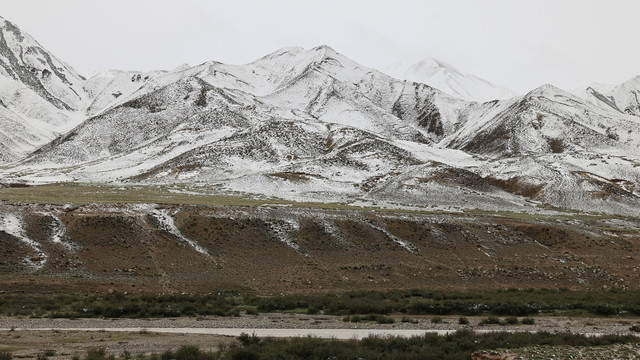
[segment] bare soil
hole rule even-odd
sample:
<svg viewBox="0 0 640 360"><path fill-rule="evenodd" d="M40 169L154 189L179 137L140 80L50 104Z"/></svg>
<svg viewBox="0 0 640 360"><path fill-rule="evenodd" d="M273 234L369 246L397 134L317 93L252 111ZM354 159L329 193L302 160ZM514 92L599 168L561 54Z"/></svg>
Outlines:
<svg viewBox="0 0 640 360"><path fill-rule="evenodd" d="M397 288L444 289L568 288L575 289L640 288L640 219L576 216L540 217L523 215L499 216L464 214L414 214L385 212L216 206L92 205L71 208L39 205L20 206L1 205L0 216L12 213L24 220L24 235L38 244L47 257L43 267L37 270L26 261L37 255L34 249L14 235L0 230L0 291L6 293L89 293L111 291L153 293L206 293L223 290L265 294L341 291L361 289L385 290ZM149 213L156 208L169 212L182 237L165 229ZM62 243L53 241L53 229L58 222L63 225ZM185 238L206 249L210 256L197 251Z"/></svg>

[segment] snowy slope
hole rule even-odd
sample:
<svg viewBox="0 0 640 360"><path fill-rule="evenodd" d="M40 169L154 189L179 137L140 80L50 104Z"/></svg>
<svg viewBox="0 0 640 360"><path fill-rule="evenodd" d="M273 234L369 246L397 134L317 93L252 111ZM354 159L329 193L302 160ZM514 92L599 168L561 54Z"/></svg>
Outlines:
<svg viewBox="0 0 640 360"><path fill-rule="evenodd" d="M26 119L22 117L15 112L1 105L0 106L0 163L16 161L26 156L39 146L45 143L56 136L54 129L47 123L33 119Z"/></svg>
<svg viewBox="0 0 640 360"><path fill-rule="evenodd" d="M638 116L640 116L640 75L617 86L607 94L608 97L613 99L618 109L627 114Z"/></svg>
<svg viewBox="0 0 640 360"><path fill-rule="evenodd" d="M516 92L473 75L465 72L434 58L426 58L417 62L408 64L404 63L397 63L384 68L385 72L392 76L397 78L426 84L453 96L469 101L485 102L487 101L512 98L518 95Z"/></svg>
<svg viewBox="0 0 640 360"><path fill-rule="evenodd" d="M23 32L12 23L0 17L0 76L15 80L23 84L59 109L70 110L82 110L87 99L82 88L83 80L71 67L65 64L50 53L45 49L29 35Z"/></svg>
<svg viewBox="0 0 640 360"><path fill-rule="evenodd" d="M634 153L640 143L640 119L629 115L616 114L593 105L571 94L550 85L544 85L523 96L500 102L492 102L469 108L466 116L475 119L466 122L464 126L444 140L440 145L497 158L530 155L584 151L600 151L604 153Z"/></svg>
<svg viewBox="0 0 640 360"><path fill-rule="evenodd" d="M598 84L591 85L583 89L578 89L571 91L576 95L586 100L595 105L608 110L636 116L640 116L640 76L637 76L617 86L604 85Z"/></svg>
<svg viewBox="0 0 640 360"><path fill-rule="evenodd" d="M143 95L149 91L155 90L176 80L172 79L163 82L163 77L169 73L165 71L157 71L145 73L133 71L108 70L89 74L84 85L84 89L91 101L86 111L88 116L92 116L139 96Z"/></svg>
<svg viewBox="0 0 640 360"><path fill-rule="evenodd" d="M82 87L84 80L70 67L59 60L36 42L32 37L22 31L12 23L0 17L0 136L2 140L0 162L12 161L23 157L33 150L51 140L57 135L72 128L84 119L84 109L88 100Z"/></svg>

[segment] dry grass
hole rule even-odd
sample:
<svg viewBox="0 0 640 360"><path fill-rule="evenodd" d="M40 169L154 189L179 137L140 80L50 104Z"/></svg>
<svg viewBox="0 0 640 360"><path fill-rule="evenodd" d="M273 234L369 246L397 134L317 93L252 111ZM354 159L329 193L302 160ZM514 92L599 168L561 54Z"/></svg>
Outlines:
<svg viewBox="0 0 640 360"><path fill-rule="evenodd" d="M15 204L80 205L93 204L157 204L188 205L270 207L314 208L332 210L347 210L406 213L413 214L429 214L459 216L464 215L497 217L501 218L521 220L545 220L553 218L592 220L615 217L610 215L596 213L590 214L573 212L561 209L554 209L557 213L551 215L470 209L466 210L462 213L449 211L429 209L409 209L387 208L371 206L356 206L345 203L325 202L299 202L280 199L266 198L253 194L220 194L216 187L196 186L182 184L168 185L115 185L95 183L55 183L42 185L20 187L16 186L0 188L0 201ZM294 176L298 182L297 174L287 173L286 176Z"/></svg>

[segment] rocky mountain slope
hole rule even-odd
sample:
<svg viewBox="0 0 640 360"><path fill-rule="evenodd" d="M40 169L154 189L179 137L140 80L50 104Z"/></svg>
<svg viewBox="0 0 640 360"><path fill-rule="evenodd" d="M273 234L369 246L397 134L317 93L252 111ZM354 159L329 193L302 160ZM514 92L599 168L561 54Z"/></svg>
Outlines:
<svg viewBox="0 0 640 360"><path fill-rule="evenodd" d="M210 188L212 192L274 197L303 201L328 201L401 207L424 207L541 212L550 206L634 215L640 214L640 118L634 108L634 80L616 87L609 95L583 99L546 84L524 95L481 103L458 99L423 83L401 80L360 65L327 46L282 49L246 65L231 65L213 62L166 71L145 72L105 71L82 78L9 22L3 21L0 81L9 85L0 89L0 135L4 165L0 169L0 183L69 181L144 184L182 184ZM490 87L481 93L491 94Z"/></svg>

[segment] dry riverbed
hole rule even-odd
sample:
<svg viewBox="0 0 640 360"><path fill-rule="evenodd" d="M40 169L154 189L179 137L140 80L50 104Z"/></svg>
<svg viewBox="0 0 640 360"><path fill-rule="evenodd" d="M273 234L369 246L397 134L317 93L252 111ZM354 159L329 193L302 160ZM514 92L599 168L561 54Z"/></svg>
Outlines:
<svg viewBox="0 0 640 360"><path fill-rule="evenodd" d="M89 349L103 347L110 353L121 355L126 350L132 354L145 353L158 353L187 344L195 345L206 351L215 351L229 346L236 341L233 336L243 331L250 334L254 332L259 336L305 336L309 334L316 336L346 338L366 336L370 332L381 334L385 333L407 336L426 331L441 333L463 329L471 329L475 331L535 331L568 332L583 334L635 334L629 330L631 326L640 324L640 319L568 317L535 317L535 325L478 325L484 317L468 317L469 325L458 325L458 317L441 317L442 323L433 323L434 316L409 316L410 322L402 321L403 316L394 316L394 324L379 324L372 322L344 322L342 317L318 315L282 314L261 314L236 317L212 317L149 319L49 319L27 318L0 318L0 350L11 350L16 358L34 358L39 354L56 354L50 359L67 359L77 354L82 355ZM161 331L176 331L176 333L166 333Z"/></svg>

